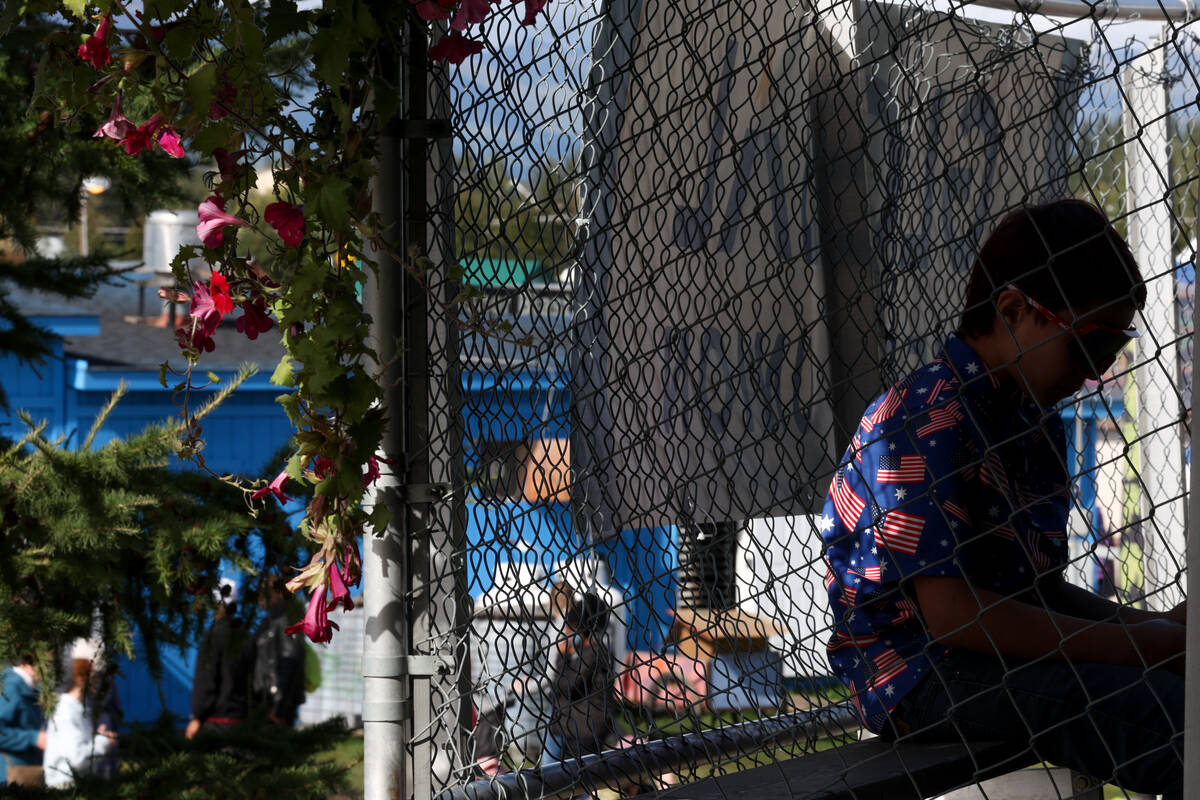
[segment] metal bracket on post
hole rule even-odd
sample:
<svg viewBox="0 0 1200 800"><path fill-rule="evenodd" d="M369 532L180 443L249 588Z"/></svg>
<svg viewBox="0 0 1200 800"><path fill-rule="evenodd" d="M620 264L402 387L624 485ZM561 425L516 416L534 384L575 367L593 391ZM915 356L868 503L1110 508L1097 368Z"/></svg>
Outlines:
<svg viewBox="0 0 1200 800"><path fill-rule="evenodd" d="M436 503L447 499L450 493L450 485L445 483L430 483L426 484L409 484L399 487L402 500L408 505L413 505L421 503Z"/></svg>
<svg viewBox="0 0 1200 800"><path fill-rule="evenodd" d="M431 701L429 678L453 673L454 664L452 656L447 653L415 654L398 657L364 657L362 670L364 678L402 679L408 677L420 679L412 697L403 701L363 702L363 722L390 722L397 723L409 717L417 703L428 705Z"/></svg>

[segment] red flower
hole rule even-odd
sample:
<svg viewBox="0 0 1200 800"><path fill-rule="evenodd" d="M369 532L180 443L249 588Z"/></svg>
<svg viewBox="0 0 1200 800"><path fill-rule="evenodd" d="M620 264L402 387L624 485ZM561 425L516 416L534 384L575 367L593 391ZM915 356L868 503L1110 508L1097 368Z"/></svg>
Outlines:
<svg viewBox="0 0 1200 800"><path fill-rule="evenodd" d="M451 28L456 31L464 31L468 25L483 22L486 18L490 8L490 0L462 0L461 4L451 23Z"/></svg>
<svg viewBox="0 0 1200 800"><path fill-rule="evenodd" d="M215 99L210 104L210 108L208 116L212 120L219 120L228 115L231 107L238 94L237 90L225 79L217 92Z"/></svg>
<svg viewBox="0 0 1200 800"><path fill-rule="evenodd" d="M296 246L303 240L305 221L302 211L294 205L284 202L276 202L270 204L265 208L263 217L266 222L275 228L287 246Z"/></svg>
<svg viewBox="0 0 1200 800"><path fill-rule="evenodd" d="M181 349L186 350L192 349L205 352L212 352L216 347L210 333L206 332L202 325L198 321L176 329L175 334L176 339Z"/></svg>
<svg viewBox="0 0 1200 800"><path fill-rule="evenodd" d="M93 138L106 137L116 140L123 140L136 130L136 126L124 116L122 108L122 97L119 92L115 99L112 111L107 122L103 125L93 134Z"/></svg>
<svg viewBox="0 0 1200 800"><path fill-rule="evenodd" d="M291 634L301 631L314 643L326 643L332 639L332 629L339 629L337 624L329 621L327 617L327 609L324 600L324 590L318 590L311 594L304 620L286 628L285 633Z"/></svg>
<svg viewBox="0 0 1200 800"><path fill-rule="evenodd" d="M544 8L549 0L525 0L525 15L521 22L522 25L531 25L535 23L537 16Z"/></svg>
<svg viewBox="0 0 1200 800"><path fill-rule="evenodd" d="M111 61L111 55L106 42L111 20L110 16L105 15L100 20L94 33L87 38L85 42L79 46L77 53L80 59L91 62L92 66L97 70L101 69Z"/></svg>
<svg viewBox="0 0 1200 800"><path fill-rule="evenodd" d="M468 39L458 31L453 31L442 38L430 48L429 57L436 61L447 61L453 64L461 64L467 57L482 52L484 43Z"/></svg>
<svg viewBox="0 0 1200 800"><path fill-rule="evenodd" d="M251 495L253 499L260 499L268 494L274 494L277 499L282 503L290 502L291 499L283 492L283 487L288 479L286 470L280 472L268 485L256 491Z"/></svg>
<svg viewBox="0 0 1200 800"><path fill-rule="evenodd" d="M231 180L235 177L240 167L238 161L247 152L244 150L240 150L230 153L223 148L218 148L213 151L213 156L217 163L220 176L223 182Z"/></svg>
<svg viewBox="0 0 1200 800"><path fill-rule="evenodd" d="M266 298L256 293L241 304L244 314L236 321L235 326L238 331L245 334L250 340L254 340L261 334L271 329L274 323L267 313Z"/></svg>
<svg viewBox="0 0 1200 800"><path fill-rule="evenodd" d="M319 479L323 479L328 476L333 474L333 462L329 459L323 456L317 456L313 462L313 471L315 476Z"/></svg>
<svg viewBox="0 0 1200 800"><path fill-rule="evenodd" d="M351 598L343 575L340 568L335 564L330 570L330 597L327 606L327 611L335 609L340 602L343 606L344 610L348 611L354 609L354 604Z"/></svg>
<svg viewBox="0 0 1200 800"><path fill-rule="evenodd" d="M214 271L211 276L209 290L213 302L213 306L221 316L232 313L234 306L227 279L221 273Z"/></svg>
<svg viewBox="0 0 1200 800"><path fill-rule="evenodd" d="M213 195L200 204L198 211L199 223L197 227L197 233L206 247L212 250L220 245L223 237L223 228L227 226L245 226L249 223L224 212L225 199L217 195Z"/></svg>
<svg viewBox="0 0 1200 800"><path fill-rule="evenodd" d="M164 127L157 139L158 145L169 155L176 158L184 158L185 152L180 143L179 135L171 127Z"/></svg>
<svg viewBox="0 0 1200 800"><path fill-rule="evenodd" d="M142 125L127 134L122 142L128 155L134 155L143 150L153 149L154 143L154 134L162 123L162 115L157 113Z"/></svg>

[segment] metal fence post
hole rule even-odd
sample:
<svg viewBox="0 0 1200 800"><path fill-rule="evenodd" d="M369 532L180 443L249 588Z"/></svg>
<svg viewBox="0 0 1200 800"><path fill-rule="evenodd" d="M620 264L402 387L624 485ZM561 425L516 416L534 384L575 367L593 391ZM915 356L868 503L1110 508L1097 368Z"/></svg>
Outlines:
<svg viewBox="0 0 1200 800"><path fill-rule="evenodd" d="M366 622L364 645L364 793L366 800L389 800L400 797L428 800L450 777L448 769L432 772L439 752L461 751L470 694L456 665L464 628L465 569L462 560L463 517L450 486L462 484L461 432L455 331L450 320L430 312L431 295L442 303L453 298L448 282L441 279L453 240L450 213L436 212L451 196L445 180L452 165L446 119L430 119L429 99L445 104L445 93L431 77L426 36L415 24L408 29L405 57L395 56L404 106L381 130L379 165L373 201L392 254L376 253L380 273L369 289L374 342L385 368L383 376L388 422L381 448L393 466L378 484L378 501L387 503L393 517L385 536L365 542L363 567ZM411 248L439 265L418 281L393 255L404 258ZM450 708L451 723L433 719L437 703ZM431 187L438 202L432 219L429 213ZM439 143L430 157L430 140Z"/></svg>
<svg viewBox="0 0 1200 800"><path fill-rule="evenodd" d="M1139 390L1138 432L1142 445L1140 471L1144 489L1142 522L1147 560L1146 589L1150 608L1161 610L1169 608L1182 599L1179 587L1173 587L1182 567L1177 558L1185 551L1184 506L1179 488L1183 485L1183 446L1179 427L1183 411L1178 392L1167 390L1177 381L1177 319L1170 210L1164 200L1168 195L1169 182L1166 167L1170 162L1167 122L1168 97L1165 79L1165 51L1161 38L1150 42L1149 52L1126 67L1121 81L1128 99L1125 109L1127 204L1130 247L1147 280L1148 298L1142 315L1148 331L1139 341L1135 380Z"/></svg>

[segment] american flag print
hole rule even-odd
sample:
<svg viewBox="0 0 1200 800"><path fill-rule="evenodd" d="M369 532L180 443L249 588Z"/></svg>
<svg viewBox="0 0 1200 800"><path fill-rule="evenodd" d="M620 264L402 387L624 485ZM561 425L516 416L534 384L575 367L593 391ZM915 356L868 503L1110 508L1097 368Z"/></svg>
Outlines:
<svg viewBox="0 0 1200 800"><path fill-rule="evenodd" d="M902 657L891 647L875 655L873 662L877 670L878 670L872 679L872 686L876 688L888 683L907 669L908 665Z"/></svg>
<svg viewBox="0 0 1200 800"><path fill-rule="evenodd" d="M855 528L865 506L865 501L854 492L847 481L843 472L839 470L832 485L830 495L833 499L834 507L838 517L843 526L851 530Z"/></svg>
<svg viewBox="0 0 1200 800"><path fill-rule="evenodd" d="M955 427L963 418L959 403L954 400L941 407L932 409L927 412L927 422L916 429L916 437L924 439L938 432Z"/></svg>
<svg viewBox="0 0 1200 800"><path fill-rule="evenodd" d="M888 391L873 413L863 418L860 426L863 431L869 432L873 431L874 427L891 418L902 405L907 393L907 389L898 390L894 385Z"/></svg>
<svg viewBox="0 0 1200 800"><path fill-rule="evenodd" d="M920 455L903 455L897 456L889 453L880 456L876 480L881 483L922 483L925 478L925 458Z"/></svg>
<svg viewBox="0 0 1200 800"><path fill-rule="evenodd" d="M895 510L884 512L884 518L876 527L876 538L884 543L890 550L908 555L916 555L925 521L923 516Z"/></svg>
<svg viewBox="0 0 1200 800"><path fill-rule="evenodd" d="M1068 563L1066 528L1071 502L1069 495L1055 496L1053 488L1065 484L1066 433L1058 413L1048 415L1005 382L997 385L971 346L953 336L945 342L945 358L914 371L880 394L865 412L826 497L821 524L826 591L834 625L826 645L831 668L850 689L865 727L879 733L890 709L928 674L947 649L930 640L913 598L900 590L903 580L918 575L960 576L976 585L1013 596L1042 574ZM1045 431L1042 439L1028 435L1033 427Z"/></svg>

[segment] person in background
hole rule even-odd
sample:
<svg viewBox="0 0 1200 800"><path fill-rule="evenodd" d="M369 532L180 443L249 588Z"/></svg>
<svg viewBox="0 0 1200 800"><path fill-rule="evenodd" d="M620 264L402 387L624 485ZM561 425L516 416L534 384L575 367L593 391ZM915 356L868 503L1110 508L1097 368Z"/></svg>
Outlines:
<svg viewBox="0 0 1200 800"><path fill-rule="evenodd" d="M202 640L197 657L192 694L192 716L185 730L185 738L192 739L204 725L234 725L246 720L250 704L250 688L253 654L253 641L246 630L242 620L234 616L238 598L238 585L228 578L222 578L213 592L217 605L213 624Z"/></svg>
<svg viewBox="0 0 1200 800"><path fill-rule="evenodd" d="M600 752L608 745L614 731L614 657L605 641L610 612L605 602L594 592L573 595L566 609L563 634L556 648L556 658L552 660L548 680L552 704L548 741L543 756L543 764Z"/></svg>
<svg viewBox="0 0 1200 800"><path fill-rule="evenodd" d="M25 656L18 665L5 669L0 680L0 785L8 783L39 786L42 782L41 771L43 751L46 746L46 733L42 731L43 715L37 703L36 690L38 679L31 656Z"/></svg>
<svg viewBox="0 0 1200 800"><path fill-rule="evenodd" d="M70 786L77 775L94 773L98 763L114 748L117 738L116 732L108 729L98 730L96 722L94 666L102 664L102 656L94 643L80 638L72 648L71 688L59 696L53 715L47 727L44 767L45 783L47 787L58 788Z"/></svg>
<svg viewBox="0 0 1200 800"><path fill-rule="evenodd" d="M288 607L291 596L280 576L269 576L266 582L266 594L263 599L268 616L256 633L254 639L254 661L252 687L256 704L266 706L270 719L277 724L289 727L294 726L298 708L305 700L304 674L305 646L299 635L288 635L285 631L289 623Z"/></svg>

